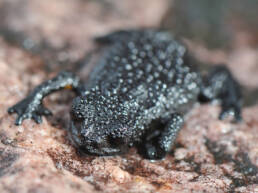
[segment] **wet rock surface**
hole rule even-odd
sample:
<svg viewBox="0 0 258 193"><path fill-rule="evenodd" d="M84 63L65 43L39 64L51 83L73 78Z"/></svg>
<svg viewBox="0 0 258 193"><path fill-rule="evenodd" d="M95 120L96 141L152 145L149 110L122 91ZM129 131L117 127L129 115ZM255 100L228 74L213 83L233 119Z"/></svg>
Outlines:
<svg viewBox="0 0 258 193"><path fill-rule="evenodd" d="M115 0L109 1L102 0L96 1L85 0L69 1L60 0L50 1L7 1L0 1L0 13L4 16L0 18L0 99L0 192L90 192L258 192L258 115L257 95L251 93L257 89L258 81L258 65L257 50L239 39L235 41L235 47L229 52L218 50L209 51L194 42L186 41L189 48L200 61L213 64L220 62L226 62L236 77L249 93L247 98L249 106L243 109L243 122L239 124L233 124L229 120L221 121L217 119L219 112L218 106L209 104L197 105L186 117L185 125L180 133L173 151L162 161L151 162L140 157L133 147L126 155L107 157L100 157L83 155L72 146L67 137L66 127L69 120L69 108L73 94L63 91L47 98L44 102L54 113L54 117L44 118L42 124L38 125L31 120L27 120L20 126L14 126L15 115L10 116L6 112L8 108L26 95L36 85L57 73L58 69L72 68L82 61L86 53L94 48L92 37L120 28L151 26L155 27L159 25L169 6L167 1L126 1L122 4ZM88 74L93 65L84 65L84 74Z"/></svg>

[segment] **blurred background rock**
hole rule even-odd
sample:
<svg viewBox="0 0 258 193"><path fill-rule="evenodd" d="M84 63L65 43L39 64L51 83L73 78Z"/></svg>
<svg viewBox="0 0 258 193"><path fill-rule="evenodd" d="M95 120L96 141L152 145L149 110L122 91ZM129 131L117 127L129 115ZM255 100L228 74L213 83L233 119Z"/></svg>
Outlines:
<svg viewBox="0 0 258 193"><path fill-rule="evenodd" d="M257 0L226 0L228 1L220 0L213 1L199 0L194 1L188 0L175 0L171 5L171 9L161 25L165 28L169 28L178 35L200 42L209 48L232 48L236 42L241 40L253 47L258 47L258 4Z"/></svg>

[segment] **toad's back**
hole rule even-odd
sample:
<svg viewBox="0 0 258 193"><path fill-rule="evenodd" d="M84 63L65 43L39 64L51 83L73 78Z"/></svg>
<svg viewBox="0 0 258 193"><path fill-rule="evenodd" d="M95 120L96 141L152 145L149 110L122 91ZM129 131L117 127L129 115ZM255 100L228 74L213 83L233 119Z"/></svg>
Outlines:
<svg viewBox="0 0 258 193"><path fill-rule="evenodd" d="M143 30L143 31L117 32L98 40L110 43L109 47L105 52L99 63L91 75L90 79L87 83L89 89L98 86L102 94L107 95L116 95L121 97L123 101L135 101L145 109L147 109L162 104L166 105L164 111L176 109L183 112L187 106L195 100L200 90L199 90L201 79L198 73L194 71L192 66L184 63L183 59L185 52L185 47L177 41L168 32L160 32L152 30Z"/></svg>

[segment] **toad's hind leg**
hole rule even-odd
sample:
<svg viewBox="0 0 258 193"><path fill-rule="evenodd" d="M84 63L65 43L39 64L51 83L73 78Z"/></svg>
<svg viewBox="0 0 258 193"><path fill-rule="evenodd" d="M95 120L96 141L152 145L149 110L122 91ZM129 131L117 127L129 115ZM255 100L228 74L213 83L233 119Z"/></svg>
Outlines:
<svg viewBox="0 0 258 193"><path fill-rule="evenodd" d="M168 122L166 122L164 128L161 130L156 129L151 133L147 136L145 138L141 144L140 144L138 149L144 158L152 160L156 160L163 159L170 150L174 143L176 139L177 135L182 127L183 123L183 118L181 115L177 114L173 114Z"/></svg>
<svg viewBox="0 0 258 193"><path fill-rule="evenodd" d="M232 112L234 115L235 121L239 121L242 119L241 114L241 102L242 104L241 98L242 98L239 84L238 83L234 78L230 72L226 67L221 65L216 67L212 68L208 75L204 77L203 82L203 84L200 96L200 100L203 101L208 101L216 99L219 99L221 102L222 110L219 116L220 119L223 119Z"/></svg>

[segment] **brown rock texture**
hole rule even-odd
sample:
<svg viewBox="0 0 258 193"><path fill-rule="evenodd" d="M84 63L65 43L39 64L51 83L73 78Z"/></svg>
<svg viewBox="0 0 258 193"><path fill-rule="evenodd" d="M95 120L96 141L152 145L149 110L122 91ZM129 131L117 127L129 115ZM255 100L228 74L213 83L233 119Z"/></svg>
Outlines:
<svg viewBox="0 0 258 193"><path fill-rule="evenodd" d="M117 192L140 193L161 192L258 192L258 111L257 98L243 109L243 122L239 124L233 124L229 120L221 121L217 119L219 112L219 107L211 104L197 105L187 114L185 125L180 133L173 151L162 161L151 162L140 157L133 147L126 155L107 157L101 157L82 155L71 145L67 137L66 127L69 120L69 105L73 95L66 91L52 95L45 100L45 105L52 110L55 116L43 119L43 123L39 125L30 120L25 120L21 126L14 126L15 115L7 115L7 108L23 98L36 85L54 75L59 70L76 66L94 46L91 40L94 36L100 35L116 29L135 27L158 27L169 6L170 1L162 0L126 0L122 2L118 0L76 0L72 1L58 0L31 1L26 0L0 0L0 7L0 176L0 193L23 193L28 192L51 193L58 192L62 193L79 192L85 193L100 192L112 193ZM248 90L256 90L258 83L258 54L257 49L244 44L241 38L234 41L236 45L232 51L225 53L221 50L209 51L192 42L187 41L187 45L200 60L212 63L221 62L226 62L242 85ZM91 65L85 65L84 72L88 73Z"/></svg>

